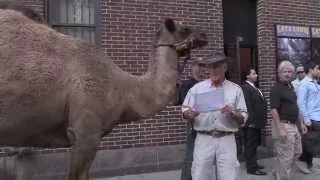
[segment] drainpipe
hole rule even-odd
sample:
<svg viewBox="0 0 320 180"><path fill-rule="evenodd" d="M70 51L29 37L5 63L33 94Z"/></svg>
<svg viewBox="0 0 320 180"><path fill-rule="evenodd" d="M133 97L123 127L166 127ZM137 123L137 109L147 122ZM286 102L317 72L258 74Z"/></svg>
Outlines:
<svg viewBox="0 0 320 180"><path fill-rule="evenodd" d="M238 76L238 80L239 80L238 82L240 85L241 81L241 69L240 54L240 44L243 40L243 37L241 36L237 36L236 39L236 58L237 62Z"/></svg>

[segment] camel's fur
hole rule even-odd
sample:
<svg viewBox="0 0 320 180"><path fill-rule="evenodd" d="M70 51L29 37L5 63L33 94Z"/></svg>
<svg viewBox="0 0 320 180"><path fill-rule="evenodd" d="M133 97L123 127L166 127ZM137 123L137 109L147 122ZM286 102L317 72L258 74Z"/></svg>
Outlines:
<svg viewBox="0 0 320 180"><path fill-rule="evenodd" d="M68 147L72 146L69 174L69 180L88 180L88 172L95 155L101 137L111 130L116 123L121 123L121 119L127 121L133 121L154 114L166 106L174 94L177 76L176 65L178 56L176 51L172 48L165 46L157 48L155 66L143 76L135 76L123 71L110 60L106 58L101 50L95 46L62 34L50 28L44 24L37 23L19 12L9 9L0 11L0 140L0 144L8 146ZM167 20L162 26L159 34L158 43L165 44L172 44L193 35L189 29L180 29L185 26L175 24L173 20Z"/></svg>
<svg viewBox="0 0 320 180"><path fill-rule="evenodd" d="M1 0L0 3L0 9L10 9L22 12L24 15L35 21L39 23L43 23L46 24L46 23L44 19L40 14L36 12L31 9L27 8L22 4L12 0Z"/></svg>

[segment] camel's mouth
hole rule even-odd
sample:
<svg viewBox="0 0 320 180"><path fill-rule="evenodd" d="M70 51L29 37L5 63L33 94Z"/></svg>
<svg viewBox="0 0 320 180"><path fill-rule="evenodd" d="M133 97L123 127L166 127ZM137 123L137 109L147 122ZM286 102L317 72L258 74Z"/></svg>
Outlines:
<svg viewBox="0 0 320 180"><path fill-rule="evenodd" d="M192 47L191 45L192 50L194 48L199 48L207 45L208 44L208 40L206 34L204 33L198 33L191 38L192 42Z"/></svg>
<svg viewBox="0 0 320 180"><path fill-rule="evenodd" d="M190 50L193 49L199 48L204 46L208 44L207 38L205 34L204 33L200 33L198 37L196 36L190 36L182 42L175 44L176 49L179 55L182 56L186 54L190 53Z"/></svg>

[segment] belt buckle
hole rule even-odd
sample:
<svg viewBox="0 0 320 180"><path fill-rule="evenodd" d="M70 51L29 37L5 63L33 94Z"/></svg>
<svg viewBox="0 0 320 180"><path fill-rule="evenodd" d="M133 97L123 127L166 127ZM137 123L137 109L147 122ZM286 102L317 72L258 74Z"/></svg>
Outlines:
<svg viewBox="0 0 320 180"><path fill-rule="evenodd" d="M214 137L218 138L224 136L225 133L217 131L212 131L211 134L212 137Z"/></svg>

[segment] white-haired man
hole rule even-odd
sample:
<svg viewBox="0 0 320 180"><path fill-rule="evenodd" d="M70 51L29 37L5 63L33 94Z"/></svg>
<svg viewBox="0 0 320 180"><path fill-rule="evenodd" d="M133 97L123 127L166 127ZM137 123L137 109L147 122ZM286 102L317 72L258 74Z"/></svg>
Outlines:
<svg viewBox="0 0 320 180"><path fill-rule="evenodd" d="M276 176L276 180L289 180L292 168L293 165L302 153L302 149L301 138L300 133L296 124L298 119L301 119L299 108L297 102L297 97L293 87L291 83L291 79L295 69L293 65L288 61L282 61L278 67L278 80L273 87L271 91L271 98L270 98L272 118L274 122L275 128L278 134L278 138L275 145L277 156L278 163L279 167L277 169ZM301 125L302 130L305 134L306 128L302 123Z"/></svg>

